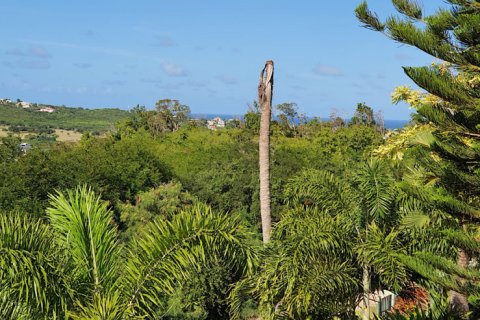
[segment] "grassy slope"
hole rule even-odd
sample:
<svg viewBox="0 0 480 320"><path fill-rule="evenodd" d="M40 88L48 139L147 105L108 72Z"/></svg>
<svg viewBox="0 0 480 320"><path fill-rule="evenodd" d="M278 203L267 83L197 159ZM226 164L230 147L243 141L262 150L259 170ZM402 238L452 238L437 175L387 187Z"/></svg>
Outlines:
<svg viewBox="0 0 480 320"><path fill-rule="evenodd" d="M6 125L25 126L34 128L41 127L47 127L66 130L87 131L97 131L102 132L110 129L114 123L128 116L128 112L120 109L85 109L81 108L55 107L55 112L51 113L41 112L37 109L43 107L39 105L38 108L34 107L27 109L17 107L13 104L5 104L0 103L0 124Z"/></svg>

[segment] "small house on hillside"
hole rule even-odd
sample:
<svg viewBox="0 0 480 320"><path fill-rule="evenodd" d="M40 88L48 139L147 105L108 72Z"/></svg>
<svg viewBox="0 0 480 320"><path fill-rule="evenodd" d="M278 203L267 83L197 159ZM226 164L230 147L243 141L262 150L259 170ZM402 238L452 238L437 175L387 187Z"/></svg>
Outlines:
<svg viewBox="0 0 480 320"><path fill-rule="evenodd" d="M39 112L44 112L51 113L55 111L56 110L50 107L45 107L40 109L39 108Z"/></svg>
<svg viewBox="0 0 480 320"><path fill-rule="evenodd" d="M207 123L207 128L211 130L215 130L218 128L224 128L225 126L225 121L218 116L212 119L213 120L208 120Z"/></svg>
<svg viewBox="0 0 480 320"><path fill-rule="evenodd" d="M20 102L19 103L18 101L17 106L24 108L29 108L31 107L31 103L23 101Z"/></svg>

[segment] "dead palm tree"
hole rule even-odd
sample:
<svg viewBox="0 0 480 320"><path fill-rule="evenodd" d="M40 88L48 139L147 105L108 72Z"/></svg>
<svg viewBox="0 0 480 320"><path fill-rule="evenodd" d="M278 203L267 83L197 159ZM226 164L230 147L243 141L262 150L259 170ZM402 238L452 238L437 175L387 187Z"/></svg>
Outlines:
<svg viewBox="0 0 480 320"><path fill-rule="evenodd" d="M274 66L273 61L268 60L260 75L260 79L258 87L258 93L259 103L261 107L261 115L259 139L259 164L260 172L259 176L260 180L260 204L263 239L264 243L268 243L270 239L271 229L270 188L270 158L269 154L270 142L270 127L272 102L273 80Z"/></svg>

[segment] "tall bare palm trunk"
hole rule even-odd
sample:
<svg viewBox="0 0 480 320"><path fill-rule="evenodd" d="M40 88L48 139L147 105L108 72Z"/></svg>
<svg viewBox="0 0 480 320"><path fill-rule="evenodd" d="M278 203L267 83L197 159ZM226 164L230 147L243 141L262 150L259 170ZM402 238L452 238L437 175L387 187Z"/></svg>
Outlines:
<svg viewBox="0 0 480 320"><path fill-rule="evenodd" d="M271 110L272 103L273 81L274 66L273 61L269 60L266 63L260 75L260 79L258 87L258 98L261 109L261 114L259 140L259 165L260 171L259 175L260 181L260 205L262 228L263 242L268 243L270 239L271 229L270 187L270 132Z"/></svg>

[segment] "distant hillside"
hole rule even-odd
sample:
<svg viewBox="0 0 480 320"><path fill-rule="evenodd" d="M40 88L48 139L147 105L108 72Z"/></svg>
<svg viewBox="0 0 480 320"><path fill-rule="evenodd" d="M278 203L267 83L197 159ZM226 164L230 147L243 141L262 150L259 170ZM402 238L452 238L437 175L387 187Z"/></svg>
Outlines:
<svg viewBox="0 0 480 320"><path fill-rule="evenodd" d="M27 127L32 129L39 128L50 128L80 131L78 132L89 131L103 132L110 129L114 123L128 116L128 111L110 108L108 109L94 109L74 108L37 104L23 104L30 107L23 107L19 104L12 102L0 102L0 125Z"/></svg>

